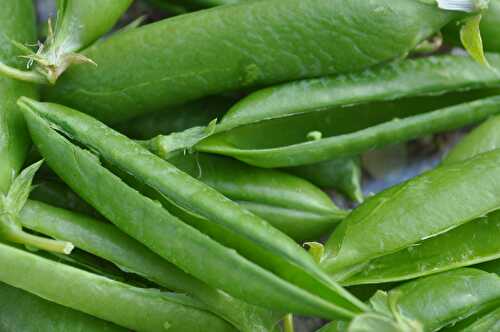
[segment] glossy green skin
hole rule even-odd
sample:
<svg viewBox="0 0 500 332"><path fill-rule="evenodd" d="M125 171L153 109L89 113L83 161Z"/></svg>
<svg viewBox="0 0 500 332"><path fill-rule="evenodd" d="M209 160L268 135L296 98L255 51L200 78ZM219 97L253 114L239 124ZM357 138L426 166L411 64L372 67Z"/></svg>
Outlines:
<svg viewBox="0 0 500 332"><path fill-rule="evenodd" d="M490 310L485 313L480 313L473 316L459 323L454 326L443 329L443 332L500 332L500 306L495 310Z"/></svg>
<svg viewBox="0 0 500 332"><path fill-rule="evenodd" d="M47 53L54 52L69 53L78 51L91 44L111 29L125 12L132 2L132 0L109 0L105 1L99 0L88 0L84 1L74 0L58 0L58 14L61 19L56 22L54 43L48 48Z"/></svg>
<svg viewBox="0 0 500 332"><path fill-rule="evenodd" d="M333 276L341 271L357 265L362 269L364 264L373 259L405 249L419 243L423 240L440 234L494 211L500 207L500 149L461 162L437 168L408 181L384 191L372 197L350 214L335 231L326 245L326 254L321 265Z"/></svg>
<svg viewBox="0 0 500 332"><path fill-rule="evenodd" d="M351 133L330 137L324 139L275 148L261 149L243 149L236 147L232 139L237 140L241 138L234 134L226 140L217 135L209 137L197 145L196 149L203 152L214 153L231 156L255 166L264 167L278 167L309 164L335 158L356 155L363 152L406 141L427 135L460 128L467 125L476 123L500 112L500 97L496 96L448 107L434 111L401 119L397 119Z"/></svg>
<svg viewBox="0 0 500 332"><path fill-rule="evenodd" d="M76 332L126 332L127 330L102 320L68 308L61 306L0 282L0 330L4 332L65 332L69 331Z"/></svg>
<svg viewBox="0 0 500 332"><path fill-rule="evenodd" d="M323 188L336 189L338 190L352 200L361 203L363 200L363 195L361 187L362 173L359 158L353 157L347 157L343 158L338 158L328 161L323 162L316 164L306 165L285 169L291 173L297 175L310 181L314 184Z"/></svg>
<svg viewBox="0 0 500 332"><path fill-rule="evenodd" d="M223 6L171 18L118 34L85 50L82 54L96 62L99 66L74 66L63 75L54 89L47 91L46 98L75 108L92 115L108 123L122 121L146 112L157 111L210 95L297 79L360 70L396 58L403 57L421 41L434 33L447 23L461 17L460 13L440 10L435 6L412 0L391 1L387 0L270 0L246 2L232 6Z"/></svg>
<svg viewBox="0 0 500 332"><path fill-rule="evenodd" d="M373 260L363 267L362 271L342 281L343 285L373 284L405 280L423 276L496 259L500 259L500 244L498 240L500 236L500 212L494 211L487 216L467 223L443 234L423 241L417 245Z"/></svg>
<svg viewBox="0 0 500 332"><path fill-rule="evenodd" d="M224 293L212 288L192 277L152 252L145 246L120 231L116 227L76 213L54 207L35 201L28 201L21 213L20 220L24 227L54 238L64 239L73 243L76 247L112 262L126 272L138 274L157 284L174 291L192 295L207 305L207 309L225 318L241 331L270 331L280 318L280 315L255 307L235 299Z"/></svg>
<svg viewBox="0 0 500 332"><path fill-rule="evenodd" d="M467 58L454 56L442 56L405 61L356 74L320 79L295 82L261 90L245 98L231 108L216 128L216 134L203 139L193 147L199 151L228 155L260 167L279 167L309 164L347 155L410 137L411 133L404 130L400 137L386 130L377 135L363 138L365 142L359 142L360 137L355 132L398 118L403 118L456 104L475 98L478 93L445 95L453 91L486 89L500 86L500 72L482 66ZM307 141L307 133L318 130L324 138L314 141ZM500 56L492 53L489 57L494 68L500 68ZM357 141L351 142L349 134L356 135Z"/></svg>
<svg viewBox="0 0 500 332"><path fill-rule="evenodd" d="M488 120L475 129L461 140L448 154L441 163L445 165L468 159L482 153L494 150L500 148L500 116L496 116Z"/></svg>
<svg viewBox="0 0 500 332"><path fill-rule="evenodd" d="M404 280L459 267L471 265L500 258L500 244L498 240L500 233L500 215L497 211L477 219L455 229L398 252L372 260L358 273L341 282L348 285L354 284L377 283ZM485 152L497 149L500 145L500 138L498 134L500 127L500 117L496 116L490 119L475 129L454 147L443 161L442 165L448 165L468 159Z"/></svg>
<svg viewBox="0 0 500 332"><path fill-rule="evenodd" d="M400 313L405 317L419 321L427 332L437 331L448 325L453 324L487 308L494 308L500 305L500 279L497 275L474 269L466 268L451 271L416 280L405 284L390 291L388 296L400 292L397 304ZM383 304L378 294L371 299L372 306L375 302L382 307L377 309L387 310L387 304Z"/></svg>
<svg viewBox="0 0 500 332"><path fill-rule="evenodd" d="M274 170L255 168L227 158L202 154L172 157L168 161L183 171L213 188L219 192L267 221L272 225L299 242L316 239L332 230L338 222L347 215L347 211L343 211L336 207L329 197L323 192L308 182L292 175Z"/></svg>
<svg viewBox="0 0 500 332"><path fill-rule="evenodd" d="M164 293L157 290L138 288L43 258L16 248L0 244L0 260L2 267L0 274L0 281L29 292L51 301L137 331L147 331L154 332L161 331L167 326L176 331L234 331L233 327L205 311L198 309L198 304L185 295Z"/></svg>
<svg viewBox="0 0 500 332"><path fill-rule="evenodd" d="M25 83L21 83L4 77L0 75L0 179L0 192L6 193L12 181L19 172L23 164L30 145L30 141L26 129L22 115L17 109L16 100L21 96L30 96L36 99L36 92L33 86ZM0 61L12 66L21 67L23 61L17 57L19 51L10 41L14 40L23 43L31 43L36 40L36 19L32 0L5 0L2 4L2 9L0 13Z"/></svg>
<svg viewBox="0 0 500 332"><path fill-rule="evenodd" d="M141 146L108 129L94 120L74 111L65 108L23 99L20 103L28 123L31 135L38 149L51 167L71 188L123 231L143 243L150 249L190 274L215 288L222 289L234 296L255 304L286 312L293 312L335 319L339 317L349 318L364 307L338 287L336 301L328 301L279 277L271 272L248 260L235 251L220 244L172 215L159 204L126 185L122 180L100 165L95 156L71 143L50 128L50 123L43 118L50 116L43 109L48 106L53 116L57 114L56 119L64 113L65 131L69 130L76 119L80 130L72 132L73 137L80 139L87 134L98 139L105 130L106 145L112 142L114 146L113 151L122 153L133 159L138 158L145 161L152 159ZM143 166L153 175L157 174L145 162ZM173 169L168 179L176 179L177 170ZM162 161L162 166L169 165ZM97 188L95 182L101 183Z"/></svg>

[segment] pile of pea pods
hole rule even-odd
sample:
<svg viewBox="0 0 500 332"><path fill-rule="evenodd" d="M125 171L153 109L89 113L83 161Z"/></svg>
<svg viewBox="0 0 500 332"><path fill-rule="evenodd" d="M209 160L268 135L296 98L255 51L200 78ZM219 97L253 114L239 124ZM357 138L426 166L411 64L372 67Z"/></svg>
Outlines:
<svg viewBox="0 0 500 332"><path fill-rule="evenodd" d="M38 14L47 1L2 0L0 7L0 332L280 332L500 332L500 0L58 0L48 21ZM375 194L366 194L367 153L458 130L465 134L433 168ZM155 16L136 15L145 8Z"/></svg>

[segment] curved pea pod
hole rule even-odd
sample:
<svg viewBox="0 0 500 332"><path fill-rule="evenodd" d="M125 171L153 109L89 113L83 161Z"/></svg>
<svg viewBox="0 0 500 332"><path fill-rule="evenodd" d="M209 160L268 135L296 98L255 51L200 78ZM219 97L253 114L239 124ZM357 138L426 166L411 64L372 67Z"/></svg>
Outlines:
<svg viewBox="0 0 500 332"><path fill-rule="evenodd" d="M489 3L488 9L482 12L482 17L480 25L481 36L484 48L486 51L495 52L500 52L500 31L499 27L500 23L500 0L491 0ZM447 42L450 42L455 45L460 45L460 41L458 35L459 26L456 22L452 22L443 29L443 34Z"/></svg>
<svg viewBox="0 0 500 332"><path fill-rule="evenodd" d="M36 98L36 90L28 84L22 83L0 76L0 172L0 192L7 192L11 183L22 167L30 145L29 137L22 116L14 102L22 95L29 96ZM32 0L7 0L2 3L0 15L0 61L14 67L21 67L21 61L16 56L16 50L10 40L16 40L29 43L36 40L36 19Z"/></svg>
<svg viewBox="0 0 500 332"><path fill-rule="evenodd" d="M431 238L449 231L496 210L500 207L498 188L500 169L497 164L500 159L500 149L457 163L440 167L387 190L369 199L348 216L335 231L326 246L326 254L321 265L333 276L340 275L351 268L360 269L372 260L410 247Z"/></svg>
<svg viewBox="0 0 500 332"><path fill-rule="evenodd" d="M170 290L191 295L205 304L207 309L230 322L241 331L249 332L254 331L272 331L280 318L279 314L247 304L234 298L223 292L210 287L167 262L140 243L123 233L114 226L73 212L53 207L43 203L29 200L21 212L20 219L24 227L53 238L64 239L71 242L78 248L114 263L124 271L137 274Z"/></svg>
<svg viewBox="0 0 500 332"><path fill-rule="evenodd" d="M464 160L475 156L479 154L500 148L500 116L496 116L489 119L475 129L461 140L447 155L441 163L445 165Z"/></svg>
<svg viewBox="0 0 500 332"><path fill-rule="evenodd" d="M60 75L70 66L74 64L96 64L91 59L80 54L76 53L92 43L111 29L133 1L131 0L108 0L104 1L94 0L83 1L75 0L57 0L57 18L54 31L49 20L48 36L45 44L40 44L38 50L35 52L26 47L22 48L25 53L24 57L29 58L28 67L34 67L29 71L22 71L0 62L0 73L14 79L41 84L47 83L54 84ZM23 40L10 38L17 43Z"/></svg>
<svg viewBox="0 0 500 332"><path fill-rule="evenodd" d="M252 1L200 11L150 24L112 37L85 50L82 55L95 61L99 66L76 66L69 69L54 88L46 91L46 99L78 109L108 123L123 121L143 113L161 110L206 96L298 79L358 70L404 56L422 40L440 30L442 26L461 17L464 13L439 9L436 5L413 0L390 1L384 0L367 1L361 0L269 0L265 1Z"/></svg>
<svg viewBox="0 0 500 332"><path fill-rule="evenodd" d="M448 327L442 330L444 332L482 332L480 331L496 332L500 331L500 303L497 308L492 310L487 310L486 312L482 312L466 319L453 326Z"/></svg>
<svg viewBox="0 0 500 332"><path fill-rule="evenodd" d="M405 280L476 264L500 258L500 244L498 240L500 236L500 213L496 210L485 217L479 218L440 235L427 239L407 248L391 254L374 259L367 263L360 272L342 280L342 285L373 284Z"/></svg>
<svg viewBox="0 0 500 332"><path fill-rule="evenodd" d="M257 217L239 207L208 187L199 183L166 162L151 154L137 143L113 131L90 117L59 105L42 103L23 98L19 103L25 114L33 140L51 168L75 191L101 213L126 233L140 241L153 251L195 277L212 286L251 303L286 312L295 312L316 316L348 319L366 307L335 283L328 279L310 257L290 239ZM136 191L107 169L100 165L95 155L72 144L57 132L54 127L89 147L110 164L141 180L148 179L145 183L155 189L166 180L181 194L189 193L188 203L206 204L198 212L216 209L225 215L224 223L218 224L210 219L204 226L204 231L220 231L229 235L221 244L175 217L159 204ZM254 245L249 234L260 239L267 249ZM180 197L159 192L170 200ZM262 253L266 254L267 263L260 259ZM125 164L119 160L124 155L128 160ZM270 248L276 247L277 242L280 246L275 253ZM264 264L258 266L252 259ZM235 246L230 249L222 244ZM253 257L248 248L254 249ZM144 170L148 178L142 178ZM226 229L216 227L223 224ZM290 271L298 272L291 276ZM311 271L304 271L305 266Z"/></svg>
<svg viewBox="0 0 500 332"><path fill-rule="evenodd" d="M52 261L0 243L0 260L2 267L0 274L0 281L32 293L48 300L137 331L149 331L154 332L169 328L176 331L235 331L229 324L205 311L199 303L184 295L164 293L157 290L138 288Z"/></svg>
<svg viewBox="0 0 500 332"><path fill-rule="evenodd" d="M332 160L314 164L300 166L286 169L290 173L297 175L308 180L321 188L336 189L349 198L354 201L360 203L364 200L361 186L362 174L359 157L346 157L342 158L337 158Z"/></svg>
<svg viewBox="0 0 500 332"><path fill-rule="evenodd" d="M259 167L274 167L295 166L319 162L330 159L354 155L374 149L435 133L459 128L469 124L476 123L500 112L499 104L500 97L496 96L451 106L426 113L412 116L402 119L397 119L354 132L312 141L277 147L261 148L241 147L250 142L248 130L245 136L240 133L232 132L226 135L216 135L208 137L196 145L196 150L203 152L220 154L230 156Z"/></svg>
<svg viewBox="0 0 500 332"><path fill-rule="evenodd" d="M418 331L433 332L449 326L451 327L462 321L479 313L491 311L500 305L500 278L494 274L475 269L463 268L415 280L397 287L387 292L379 291L370 299L370 303L374 310L385 317L377 317L370 313L360 315L350 323L333 323L321 332L346 331ZM393 329L373 329L382 325L391 327Z"/></svg>
<svg viewBox="0 0 500 332"><path fill-rule="evenodd" d="M353 134L369 127L385 123L396 118L402 119L498 93L500 82L500 55L488 54L492 69L479 65L470 58L455 56L443 56L404 61L353 74L287 83L255 92L233 106L218 125L194 129L168 136L159 136L151 141L162 155L171 155L184 150L196 150L229 155L261 167L290 166L314 163L340 157L338 153L349 154L352 146L344 151L331 151L340 138L348 134Z"/></svg>
<svg viewBox="0 0 500 332"><path fill-rule="evenodd" d="M349 212L338 209L329 197L323 192L305 180L283 172L266 169L255 168L227 158L203 154L172 157L168 161L181 170L208 185L256 215L261 217L275 227L299 242L315 239L332 230Z"/></svg>
<svg viewBox="0 0 500 332"><path fill-rule="evenodd" d="M110 323L74 310L55 304L16 288L0 283L0 329L4 332L55 332L78 331L122 332L126 332L126 329L117 326Z"/></svg>

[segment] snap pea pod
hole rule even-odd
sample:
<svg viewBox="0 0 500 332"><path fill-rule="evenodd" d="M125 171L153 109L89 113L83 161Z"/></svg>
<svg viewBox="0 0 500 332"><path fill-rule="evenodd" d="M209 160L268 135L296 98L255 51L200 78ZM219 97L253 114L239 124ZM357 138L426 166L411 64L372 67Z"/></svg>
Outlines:
<svg viewBox="0 0 500 332"><path fill-rule="evenodd" d="M343 289L331 280L319 267L310 255L290 238L273 227L264 220L249 212L210 187L202 183L151 153L140 145L104 125L90 116L60 105L48 103L42 103L22 97L19 103L21 107L27 111L35 113L72 138L98 152L101 157L118 170L130 175L156 193L168 203L167 209L173 210L175 214L180 215L182 220L192 225L221 243L236 250L247 258L293 284L343 308L353 311L360 310L363 305ZM80 188L72 187L77 193Z"/></svg>
<svg viewBox="0 0 500 332"><path fill-rule="evenodd" d="M436 4L426 4L421 1L409 0L392 1L384 0L367 1L361 0L269 0L265 1L251 1L230 6L223 6L179 16L143 26L114 36L85 50L82 55L95 61L99 66L74 66L68 70L55 87L46 91L46 99L76 108L108 123L122 121L147 112L157 111L210 95L297 79L359 70L397 58L403 57L420 42L448 23L464 16L464 13L439 9Z"/></svg>
<svg viewBox="0 0 500 332"><path fill-rule="evenodd" d="M360 272L340 281L345 285L372 284L406 280L457 268L471 265L500 258L500 245L498 240L500 236L500 213L496 211L485 216L467 223L445 233L423 241L398 252L375 259L366 264Z"/></svg>
<svg viewBox="0 0 500 332"><path fill-rule="evenodd" d="M91 59L76 53L92 43L111 29L131 4L133 0L89 0L85 1L73 0L57 0L57 19L55 28L53 31L50 20L47 39L44 45L40 44L38 50L34 52L26 48L26 57L36 63L30 71L21 71L0 62L0 74L24 81L35 83L49 83L54 84L60 75L71 65L86 63L95 64ZM21 40L13 40L18 42Z"/></svg>
<svg viewBox="0 0 500 332"><path fill-rule="evenodd" d="M340 210L325 193L306 181L292 175L274 170L255 168L227 158L203 154L179 156L168 159L173 165L200 181L208 185L256 215L261 217L275 227L299 242L316 239L332 230L338 222L346 216L348 212Z"/></svg>
<svg viewBox="0 0 500 332"><path fill-rule="evenodd" d="M361 269L373 259L406 249L425 240L449 231L498 209L500 204L497 194L500 169L496 164L500 159L500 150L495 150L464 161L440 167L380 193L372 197L350 214L335 231L326 244L326 254L322 261L322 266L334 276L353 267Z"/></svg>
<svg viewBox="0 0 500 332"><path fill-rule="evenodd" d="M52 261L0 243L0 260L2 267L0 271L0 281L29 292L51 301L134 330L155 332L170 328L176 331L235 331L228 323L199 308L200 304L184 295L164 293L157 290L138 288Z"/></svg>
<svg viewBox="0 0 500 332"><path fill-rule="evenodd" d="M7 193L11 183L21 169L30 145L29 137L22 116L15 103L18 98L23 95L36 98L37 94L33 86L0 76L0 188L0 192ZM2 2L2 9L0 13L0 61L16 67L22 66L20 59L16 57L16 49L10 40L15 40L25 43L36 41L36 20L32 0L7 0Z"/></svg>
<svg viewBox="0 0 500 332"><path fill-rule="evenodd" d="M241 331L272 331L280 318L278 314L250 305L231 297L225 293L212 288L192 277L152 252L140 243L131 238L112 225L103 223L94 219L65 210L57 208L35 201L29 201L21 212L20 219L24 227L46 235L71 241L76 247L112 262L125 271L140 275L157 284L173 291L189 294L203 302L209 310L230 322Z"/></svg>
<svg viewBox="0 0 500 332"><path fill-rule="evenodd" d="M497 308L500 304L500 278L494 274L471 268L463 268L419 279L406 283L387 292L379 291L369 301L374 310L383 316L378 316L368 313L359 316L350 323L334 322L322 328L320 332L363 331L388 331L392 332L413 331L433 332L455 324L479 313Z"/></svg>
<svg viewBox="0 0 500 332"><path fill-rule="evenodd" d="M499 132L500 126L500 116L496 116L489 119L466 136L449 152L442 162L445 165L468 159L482 153L494 150L500 148L500 136Z"/></svg>
<svg viewBox="0 0 500 332"><path fill-rule="evenodd" d="M85 314L53 303L16 288L0 283L0 330L4 332L62 332L73 331L126 332L126 329L117 326L113 324Z"/></svg>
<svg viewBox="0 0 500 332"><path fill-rule="evenodd" d="M487 311L486 313L482 313L469 318L453 326L443 329L443 332L480 332L484 331L491 332L496 332L500 331L500 304L499 307L493 310Z"/></svg>
<svg viewBox="0 0 500 332"><path fill-rule="evenodd" d="M240 147L238 143L242 136L236 133L222 137L218 135L209 137L197 144L196 150L203 152L220 154L233 157L255 166L264 167L278 167L302 165L340 157L350 156L374 149L435 133L459 128L467 125L476 123L500 112L499 104L500 96L496 96L451 106L426 113L412 116L402 119L397 118L391 121L360 130L355 132L297 144L275 148L247 149Z"/></svg>
<svg viewBox="0 0 500 332"><path fill-rule="evenodd" d="M340 135L351 133L398 118L404 118L468 101L493 93L486 90L500 87L500 55L489 54L490 63L495 70L479 65L469 58L457 56L443 56L404 61L352 74L294 82L260 90L243 99L231 108L219 124L211 128L191 130L172 136L160 136L150 141L161 155L175 154L179 150L191 149L233 155L245 154L245 161L264 167L278 166L293 166L297 164L307 164L336 157L330 151L321 151L312 156L308 149L324 144ZM318 131L319 139L311 141L307 136ZM467 93L449 94L455 91L467 91ZM300 149L299 154L290 154ZM272 162L275 157L279 161Z"/></svg>
<svg viewBox="0 0 500 332"><path fill-rule="evenodd" d="M101 165L95 155L72 144L50 127L56 124L48 121L44 108L48 107L57 113L56 119L63 114L65 131L71 130L72 138L79 139L93 138L84 136L92 133L84 128L95 130L94 134L111 142L124 153L134 159L139 156L144 167L154 175L154 170L145 162L152 159L141 146L108 129L100 123L87 116L60 106L40 103L27 99L21 99L19 103L27 120L32 137L39 150L53 170L75 191L101 213L126 233L140 241L153 251L190 274L215 288L221 289L236 297L255 304L286 312L295 312L323 317L342 318L347 319L366 308L342 289L332 283L334 291L328 293L328 300L279 276L279 271L273 270L269 271L252 262L233 249L224 246L173 216L158 203L146 197L127 185L119 178ZM168 169L167 179L176 181L179 171L170 167L160 159L163 169ZM112 158L105 153L107 162L112 162ZM100 146L92 141L92 149ZM80 124L72 128L76 119ZM203 201L205 196L194 196L190 198L200 197ZM203 190L203 194L212 190ZM98 182L100 186L94 186ZM103 130L105 135L101 136Z"/></svg>
<svg viewBox="0 0 500 332"><path fill-rule="evenodd" d="M500 234L500 215L497 211L487 215L443 234L423 241L406 249L371 261L358 273L342 281L343 284L380 283L408 279L459 267L466 266L500 258L500 245L498 241ZM482 153L497 149L500 145L500 139L498 132L500 125L500 117L496 116L490 119L475 129L455 146L441 164L446 165L462 161Z"/></svg>

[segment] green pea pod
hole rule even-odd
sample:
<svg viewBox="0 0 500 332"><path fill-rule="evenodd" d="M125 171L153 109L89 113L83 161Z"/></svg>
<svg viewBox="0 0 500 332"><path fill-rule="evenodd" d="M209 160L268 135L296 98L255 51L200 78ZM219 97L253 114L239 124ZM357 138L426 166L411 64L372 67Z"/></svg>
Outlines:
<svg viewBox="0 0 500 332"><path fill-rule="evenodd" d="M484 313L482 312L471 317L452 326L446 328L441 331L446 332L482 332L480 331L496 332L500 331L500 306L493 310L488 310Z"/></svg>
<svg viewBox="0 0 500 332"><path fill-rule="evenodd" d="M374 310L383 316L370 313L360 315L349 323L334 322L319 330L323 332L342 332L381 331L402 332L406 331L419 332L433 332L449 326L453 326L457 323L484 311L490 311L500 306L500 278L496 275L475 269L463 268L415 280L397 287L387 292L379 291L370 299L370 303Z"/></svg>
<svg viewBox="0 0 500 332"><path fill-rule="evenodd" d="M455 268L466 266L500 258L500 245L498 241L500 234L500 216L499 212L494 212L485 217L482 217L441 235L423 241L404 250L372 260L358 273L341 281L346 285L370 283L377 283L395 281L414 278ZM500 117L493 117L477 128L468 135L454 147L443 161L443 165L447 165L465 160L485 152L497 149L500 145L500 139L498 132L500 125ZM475 234L471 240L470 234Z"/></svg>
<svg viewBox="0 0 500 332"><path fill-rule="evenodd" d="M361 179L362 175L359 157L345 157L323 162L316 164L306 165L285 169L291 173L297 175L310 181L319 187L338 190L352 200L360 203L364 200L361 185Z"/></svg>
<svg viewBox="0 0 500 332"><path fill-rule="evenodd" d="M85 63L96 64L92 59L76 53L92 43L111 29L131 4L133 0L109 0L105 1L93 0L82 1L74 0L57 0L57 19L55 28L53 32L50 20L47 40L45 45L41 44L35 53L26 47L21 47L26 54L25 57L29 59L28 66L36 62L31 71L21 71L0 62L0 73L14 79L40 84L47 83L54 84L60 75L71 65ZM10 38L14 42L24 41Z"/></svg>
<svg viewBox="0 0 500 332"><path fill-rule="evenodd" d="M320 278L312 279L312 284L319 287L311 291L309 285L297 284L279 276L283 274L275 269L269 271L252 262L233 249L224 246L173 216L158 203L146 197L127 185L118 177L100 165L95 155L72 144L52 128L57 127L71 133L72 137L87 142L94 151L101 150L100 156L115 166L119 166L106 149L113 145L112 152L131 157L127 170L132 174L137 170L132 167L138 159L151 178L157 175L154 164L161 165L163 176L177 184L176 190L188 189L193 184L200 187L192 178L189 184L178 184L178 179L188 177L160 159L156 159L138 144L107 128L92 118L58 105L40 103L23 98L19 103L23 110L36 146L53 170L75 191L101 213L126 233L137 239L153 251L195 277L215 288L221 289L236 297L255 304L286 312L294 312L324 317L349 318L366 307L330 280L325 288ZM302 256L302 252L297 250L293 241L261 221L256 224L253 220L254 231L265 227L267 235L278 235L271 240L284 244L300 256L294 260L305 261L315 271L318 267ZM228 201L207 187L197 195L193 192L190 200L207 202L211 195L217 195L221 201L207 203L217 206ZM60 126L47 119L51 116L45 112L48 108ZM95 139L102 141L102 137L107 137L103 145L86 141ZM243 220L256 217L246 211L245 219L236 219L244 225ZM325 290L329 291L320 295L316 292ZM173 235L165 241L167 235Z"/></svg>
<svg viewBox="0 0 500 332"><path fill-rule="evenodd" d="M11 183L21 169L30 145L28 134L22 116L15 103L21 95L30 96L36 99L36 92L34 87L4 77L0 77L0 188L0 192L7 193ZM36 40L36 19L32 0L4 0L2 4L2 9L0 13L0 54L0 62L17 67L22 65L20 60L16 56L16 50L10 39L28 43Z"/></svg>
<svg viewBox="0 0 500 332"><path fill-rule="evenodd" d="M444 165L450 164L468 159L482 153L491 151L500 148L500 136L499 132L500 126L500 116L497 116L490 119L475 129L465 137L447 154L442 163Z"/></svg>
<svg viewBox="0 0 500 332"><path fill-rule="evenodd" d="M499 104L500 98L497 96L451 106L426 113L412 116L402 119L397 119L354 132L318 140L274 148L248 149L237 146L244 141L248 141L249 135L241 136L237 133L232 133L226 137L217 135L209 137L197 144L196 151L220 154L233 157L255 166L264 167L278 167L302 165L340 157L356 155L363 152L439 132L456 129L467 125L476 123L500 112Z"/></svg>
<svg viewBox="0 0 500 332"><path fill-rule="evenodd" d="M485 216L467 223L445 233L423 241L395 253L371 260L360 272L341 281L345 285L372 284L406 280L457 268L471 265L500 258L500 244L498 240L500 236L500 212L496 211Z"/></svg>
<svg viewBox="0 0 500 332"><path fill-rule="evenodd" d="M333 276L342 274L351 268L361 269L372 260L417 245L422 241L449 231L498 209L500 205L500 201L497 194L500 169L497 164L500 159L500 149L464 161L440 167L387 190L369 199L362 205L353 211L335 231L326 246L326 254L322 262L323 267Z"/></svg>
<svg viewBox="0 0 500 332"><path fill-rule="evenodd" d="M126 332L126 329L117 326L110 323L68 308L61 306L0 282L0 330L4 332L56 332L79 331L120 332Z"/></svg>
<svg viewBox="0 0 500 332"><path fill-rule="evenodd" d="M216 126L194 129L168 136L160 136L150 141L160 155L167 156L188 149L225 154L236 157L252 164L264 167L289 166L314 163L339 157L340 151L331 151L343 136L398 118L401 119L472 100L497 92L483 91L500 86L500 56L492 53L488 57L494 70L480 65L469 58L456 56L443 56L404 61L357 73L326 78L293 82L257 91L235 104ZM319 138L311 141L310 133L320 132ZM467 91L467 93L449 94L456 91ZM345 149L344 154L350 153L350 149ZM378 143L372 139L368 143Z"/></svg>
<svg viewBox="0 0 500 332"><path fill-rule="evenodd" d="M407 283L392 290L385 294L381 292L377 293L370 301L375 310L390 312L389 304L397 309L399 315L411 320L415 320L422 324L424 331L436 331L446 326L454 324L488 308L496 308L500 303L500 279L497 275L474 269L465 268L451 271L420 279ZM394 305L389 303L394 300Z"/></svg>
<svg viewBox="0 0 500 332"><path fill-rule="evenodd" d="M326 194L306 181L289 174L273 170L255 168L227 158L202 154L172 157L168 161L181 170L208 185L250 211L266 220L275 227L299 242L315 239L332 230L338 222L346 216L348 212L338 209Z"/></svg>
<svg viewBox="0 0 500 332"><path fill-rule="evenodd" d="M82 55L98 63L98 67L76 66L69 69L54 88L47 91L47 100L58 102L78 109L108 123L123 121L146 112L158 111L206 96L298 79L359 70L394 59L403 57L421 41L438 31L446 24L464 16L464 13L439 9L436 5L413 0L388 1L384 0L367 1L361 0L270 0L266 1L252 1L200 11L153 23L125 33L118 34L85 50Z"/></svg>
<svg viewBox="0 0 500 332"><path fill-rule="evenodd" d="M496 52L500 52L500 31L498 27L500 24L500 0L490 0L488 9L483 12L480 27L482 40L485 51ZM460 45L460 41L458 37L459 24L452 22L443 29L443 34L446 41L451 43L454 45Z"/></svg>
<svg viewBox="0 0 500 332"><path fill-rule="evenodd" d="M35 201L29 201L21 212L20 219L24 227L49 236L70 241L78 248L110 261L125 271L137 274L166 288L174 291L189 294L203 302L209 310L230 322L241 331L271 331L280 318L280 315L242 302L197 280L155 254L140 243L119 231L116 227L76 213L54 207Z"/></svg>
<svg viewBox="0 0 500 332"><path fill-rule="evenodd" d="M184 295L163 293L157 290L137 288L43 258L0 243L0 260L2 267L0 271L0 281L29 292L54 302L134 330L155 332L170 328L176 331L235 331L232 327L228 324L200 308L200 304Z"/></svg>

